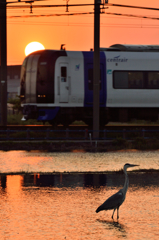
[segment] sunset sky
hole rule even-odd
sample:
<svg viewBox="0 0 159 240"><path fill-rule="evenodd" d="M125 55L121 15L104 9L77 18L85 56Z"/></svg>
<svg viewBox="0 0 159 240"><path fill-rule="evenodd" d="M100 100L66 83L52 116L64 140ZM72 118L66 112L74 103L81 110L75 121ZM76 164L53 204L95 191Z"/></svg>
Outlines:
<svg viewBox="0 0 159 240"><path fill-rule="evenodd" d="M61 44L66 44L66 50L77 50L81 51L83 50L88 51L94 46L94 15L92 14L67 16L50 16L56 14L64 14L93 12L94 6L74 7L69 7L69 12L66 12L66 7L46 8L34 8L34 5L66 4L66 0L47 0L33 3L33 13L30 13L30 8L13 8L13 6L28 6L29 4L22 3L14 4L7 4L7 61L8 65L22 64L23 60L25 57L25 47L31 42L36 41L42 43L46 49L60 49ZM129 14L142 17L143 16L151 18L159 18L158 11L146 10L109 6L100 17L101 21L100 28L100 47L107 47L115 43L128 44L155 44L159 45L159 20L146 19L137 17L121 16L112 15L114 13ZM137 6L156 8L159 8L159 0L153 0L149 1L145 0L109 0L109 3L118 4L123 4ZM68 4L90 3L94 3L94 0L69 0Z"/></svg>

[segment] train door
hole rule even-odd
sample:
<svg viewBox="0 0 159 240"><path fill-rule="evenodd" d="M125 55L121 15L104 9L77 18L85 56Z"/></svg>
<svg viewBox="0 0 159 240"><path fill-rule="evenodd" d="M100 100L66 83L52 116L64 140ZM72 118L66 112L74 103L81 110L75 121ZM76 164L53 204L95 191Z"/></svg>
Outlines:
<svg viewBox="0 0 159 240"><path fill-rule="evenodd" d="M88 106L93 104L93 63L87 63L85 73L85 102L85 106ZM104 105L105 103L105 84L104 69L104 65L102 64L100 64L100 95L100 105Z"/></svg>
<svg viewBox="0 0 159 240"><path fill-rule="evenodd" d="M84 60L84 84L85 88L84 99L84 106L87 107L92 107L93 105L93 60L94 54L91 50L90 52L83 52ZM100 107L105 107L106 105L106 59L105 54L104 52L100 52Z"/></svg>
<svg viewBox="0 0 159 240"><path fill-rule="evenodd" d="M66 63L60 63L60 71L59 86L59 90L60 100L59 98L60 103L67 103L69 98L69 89L68 74L68 64Z"/></svg>
<svg viewBox="0 0 159 240"><path fill-rule="evenodd" d="M26 103L35 103L36 101L36 87L37 71L37 67L38 63L39 55L34 55L36 56L32 55L34 56L30 56L28 59L26 71L26 93L25 91L26 99Z"/></svg>

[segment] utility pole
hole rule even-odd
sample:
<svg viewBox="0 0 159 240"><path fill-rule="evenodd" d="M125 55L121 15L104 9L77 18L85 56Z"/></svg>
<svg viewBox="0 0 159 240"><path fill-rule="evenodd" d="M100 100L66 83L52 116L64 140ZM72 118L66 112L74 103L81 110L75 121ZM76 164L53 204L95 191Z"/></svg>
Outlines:
<svg viewBox="0 0 159 240"><path fill-rule="evenodd" d="M98 139L99 137L99 122L100 104L99 94L100 90L100 8L101 0L94 0L94 54L93 73L93 137L94 139Z"/></svg>
<svg viewBox="0 0 159 240"><path fill-rule="evenodd" d="M6 19L6 0L0 0L0 125L6 126L7 124L7 36L6 38L7 33L6 28L7 28Z"/></svg>

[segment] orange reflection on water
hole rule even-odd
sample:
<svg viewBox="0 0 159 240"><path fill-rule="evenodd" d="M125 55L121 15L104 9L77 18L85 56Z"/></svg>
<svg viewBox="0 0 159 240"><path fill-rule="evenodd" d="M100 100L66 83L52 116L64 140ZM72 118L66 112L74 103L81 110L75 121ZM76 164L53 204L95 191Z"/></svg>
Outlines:
<svg viewBox="0 0 159 240"><path fill-rule="evenodd" d="M74 149L76 150L71 150L71 152L76 153L80 152L78 153L82 152L84 153L87 152L83 149Z"/></svg>
<svg viewBox="0 0 159 240"><path fill-rule="evenodd" d="M24 209L20 207L23 203L23 201L21 198L21 184L23 180L23 177L18 175L12 175L8 176L1 176L1 180L3 179L2 178L6 177L6 185L4 188L1 181L1 185L2 186L1 193L1 203L0 201L1 209L1 214L0 223L1 227L0 232L0 239L19 239L16 237L20 236L24 236L22 235L26 233L25 232L21 226L23 225L23 221L21 221L22 219ZM21 209L23 209L22 213Z"/></svg>
<svg viewBox="0 0 159 240"><path fill-rule="evenodd" d="M17 195L18 194L22 191L21 190L22 185L21 187L23 180L23 176L19 175L8 175L7 178L7 194L9 194L10 198L15 198Z"/></svg>
<svg viewBox="0 0 159 240"><path fill-rule="evenodd" d="M79 152L70 152L64 153L49 152L51 153L41 152L11 151L6 152L0 151L0 168L2 173L5 173L38 172L88 172L113 171L120 170L126 162L128 162L140 165L140 166L135 168L135 170L140 169L150 169L148 168L158 169L159 163L159 151L130 151L97 153Z"/></svg>
<svg viewBox="0 0 159 240"><path fill-rule="evenodd" d="M1 213L0 224L0 239L18 240L21 239L32 240L43 239L55 239L59 240L66 239L72 239L76 240L83 239L126 239L130 240L135 239L149 239L158 240L159 236L159 213L158 209L159 191L158 179L152 173L148 175L140 174L134 174L130 175L130 186L127 193L126 199L119 211L119 221L116 223L116 212L114 215L115 222L111 219L112 211L104 211L97 214L95 211L98 206L110 196L114 193L119 190L124 180L122 174L120 179L119 174L107 175L107 186L98 187L97 183L94 187L90 185L89 187L82 185L86 179L86 175L65 174L61 174L51 175L24 175L6 176L6 185L5 182L5 176L1 176L0 201L0 209ZM119 186L116 188L113 182L119 182ZM154 179L150 185L148 179ZM91 178L95 180L97 176ZM74 186L72 181L76 181Z"/></svg>

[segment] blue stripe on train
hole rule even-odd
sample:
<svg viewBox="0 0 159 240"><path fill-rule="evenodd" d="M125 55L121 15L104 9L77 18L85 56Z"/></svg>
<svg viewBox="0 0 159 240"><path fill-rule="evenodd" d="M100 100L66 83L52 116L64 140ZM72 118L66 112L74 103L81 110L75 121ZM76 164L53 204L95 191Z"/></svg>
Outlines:
<svg viewBox="0 0 159 240"><path fill-rule="evenodd" d="M93 105L93 78L92 74L93 68L93 52L89 51L91 52L82 52L84 57L84 106L87 107L92 107ZM101 75L100 100L100 107L106 107L106 93L107 95L106 88L107 84L106 83L106 58L104 52L100 52L100 63ZM89 79L90 78L92 79Z"/></svg>
<svg viewBox="0 0 159 240"><path fill-rule="evenodd" d="M49 121L53 120L56 116L60 108L61 107L55 107L53 108L40 108L38 112L38 116L37 120L40 121Z"/></svg>

